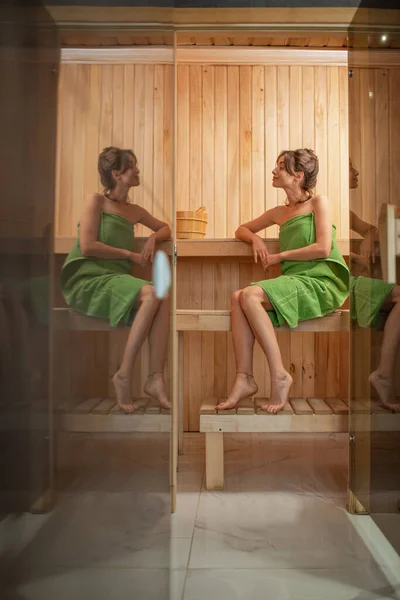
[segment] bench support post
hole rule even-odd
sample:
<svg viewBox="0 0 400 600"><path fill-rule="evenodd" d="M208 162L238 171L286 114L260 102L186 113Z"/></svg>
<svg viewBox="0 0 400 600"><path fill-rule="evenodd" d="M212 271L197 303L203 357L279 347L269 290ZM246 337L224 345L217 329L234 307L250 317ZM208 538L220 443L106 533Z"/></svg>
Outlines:
<svg viewBox="0 0 400 600"><path fill-rule="evenodd" d="M206 490L222 490L224 486L224 456L223 433L205 433L206 455Z"/></svg>

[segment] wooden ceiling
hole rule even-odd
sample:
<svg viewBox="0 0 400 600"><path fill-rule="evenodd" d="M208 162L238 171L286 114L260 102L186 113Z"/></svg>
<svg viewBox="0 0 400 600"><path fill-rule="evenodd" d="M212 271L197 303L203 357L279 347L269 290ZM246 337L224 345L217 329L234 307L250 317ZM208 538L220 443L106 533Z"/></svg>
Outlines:
<svg viewBox="0 0 400 600"><path fill-rule="evenodd" d="M234 46L312 48L323 48L340 49L352 47L352 43L348 41L347 32L317 31L302 31L294 33L293 31L277 31L273 32L263 31L189 31L191 32L177 32L177 45L183 47L204 46ZM173 46L173 32L166 30L153 30L145 31L108 28L103 27L90 29L76 28L62 28L60 32L62 47L115 47L138 46ZM371 48L400 48L400 34L389 34L383 42L380 34L371 34L364 38L362 45Z"/></svg>

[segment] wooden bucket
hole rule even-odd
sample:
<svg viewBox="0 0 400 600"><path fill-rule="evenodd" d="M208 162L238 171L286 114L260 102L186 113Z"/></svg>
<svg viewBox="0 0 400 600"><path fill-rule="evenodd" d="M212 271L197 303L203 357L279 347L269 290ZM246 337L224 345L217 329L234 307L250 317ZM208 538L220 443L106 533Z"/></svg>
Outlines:
<svg viewBox="0 0 400 600"><path fill-rule="evenodd" d="M206 232L206 228L208 220L208 216L205 210L207 209L203 206L196 211L177 211L177 233L176 235L177 239L199 239L204 238Z"/></svg>

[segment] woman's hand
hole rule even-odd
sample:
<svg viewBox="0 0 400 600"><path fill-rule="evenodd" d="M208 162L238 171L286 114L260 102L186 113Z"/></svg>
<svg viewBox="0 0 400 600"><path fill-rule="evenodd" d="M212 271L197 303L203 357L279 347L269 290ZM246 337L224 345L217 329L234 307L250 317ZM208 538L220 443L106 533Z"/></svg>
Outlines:
<svg viewBox="0 0 400 600"><path fill-rule="evenodd" d="M258 256L259 257L262 264L264 264L264 262L267 258L268 256L268 252L264 242L259 236L255 234L252 239L252 246L253 248L254 262L257 263Z"/></svg>
<svg viewBox="0 0 400 600"><path fill-rule="evenodd" d="M143 267L144 266L145 266L147 261L148 260L144 259L143 254L136 253L132 252L130 252L129 255L129 260Z"/></svg>
<svg viewBox="0 0 400 600"><path fill-rule="evenodd" d="M154 235L154 234L149 237L145 243L142 252L142 256L146 264L149 260L153 262L156 245L156 239Z"/></svg>
<svg viewBox="0 0 400 600"><path fill-rule="evenodd" d="M281 263L284 260L281 253L276 253L278 254L267 254L266 258L262 261L262 262L264 269L266 269L271 266L277 264Z"/></svg>
<svg viewBox="0 0 400 600"><path fill-rule="evenodd" d="M375 263L375 242L377 239L378 230L374 227L371 227L366 233L363 240L360 244L359 251L361 256L368 260L371 258L373 263Z"/></svg>

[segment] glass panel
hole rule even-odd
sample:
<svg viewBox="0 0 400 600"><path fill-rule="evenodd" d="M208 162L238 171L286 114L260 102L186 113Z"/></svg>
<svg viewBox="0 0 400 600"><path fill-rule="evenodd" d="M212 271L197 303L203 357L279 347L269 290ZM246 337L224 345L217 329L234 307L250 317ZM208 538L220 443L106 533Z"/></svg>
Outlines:
<svg viewBox="0 0 400 600"><path fill-rule="evenodd" d="M2 195L0 214L0 451L1 458L0 487L0 537L2 541L2 566L8 569L19 549L22 538L31 534L30 524L41 518L34 516L28 525L25 519L25 512L41 512L50 508L53 494L51 409L53 401L51 382L52 354L52 333L51 304L53 275L52 235L53 231L57 77L59 54L57 32L46 10L33 1L29 8L10 2L2 8L0 27L0 69L2 82L0 96L1 155L3 164ZM1 587L5 581L0 572Z"/></svg>
<svg viewBox="0 0 400 600"><path fill-rule="evenodd" d="M43 294L41 283L52 297L45 310L47 318L51 305L54 328L51 353L35 342L32 357L52 369L53 391L54 455L49 454L47 433L47 470L51 459L54 465L55 502L52 511L40 520L27 514L31 537L24 540L16 561L20 574L13 583L15 595L31 594L42 598L68 588L72 597L81 587L88 598L126 597L127 591L144 598L168 598L170 593L170 549L171 473L170 469L171 411L164 407L172 395L170 314L168 299L157 300L130 276L147 283L153 281L153 263L142 258L152 228L163 238L157 245L171 262L173 245L170 230L162 232L163 222L173 227L174 135L174 95L173 34L171 28L105 29L84 28L78 24L75 30L61 29L62 48L58 82L57 139L51 148L52 164L45 163L45 139L35 145L28 129L13 153L14 181L21 181L21 189L10 204L31 236L32 213L21 211L22 201L34 192L35 212L48 183L44 172L56 173L56 185L48 200L52 213L55 204L54 245L54 276L31 286L35 296ZM40 252L51 247L53 219L39 241ZM55 113L57 90L53 83L53 113L43 95L38 103L48 118ZM22 177L19 156L28 151L29 165L28 178ZM98 157L104 148L110 148L101 159L103 182L98 175ZM21 451L24 457L41 447L26 444ZM130 260L109 253L123 249ZM125 376L131 379L126 389L121 384ZM42 270L35 266L34 275L43 276ZM94 194L91 212L85 210ZM101 210L95 213L96 202L101 203ZM11 449L20 444L16 436ZM32 123L36 135L39 123ZM138 289L144 290L138 303ZM91 237L90 224L96 234Z"/></svg>
<svg viewBox="0 0 400 600"><path fill-rule="evenodd" d="M390 206L399 207L398 180L400 148L395 132L398 128L400 109L400 44L398 11L366 9L361 5L350 28L349 72L350 180L350 201L352 300L353 321L351 336L351 468L350 487L357 500L372 515L393 544L400 548L400 518L399 511L400 485L399 452L400 448L399 397L400 391L398 373L400 326L400 314L396 303L397 291L386 282L396 282L395 253L395 210L391 211ZM363 509L354 502L353 509L357 512ZM393 264L393 276L386 270ZM371 388L369 376L372 372L372 384Z"/></svg>

